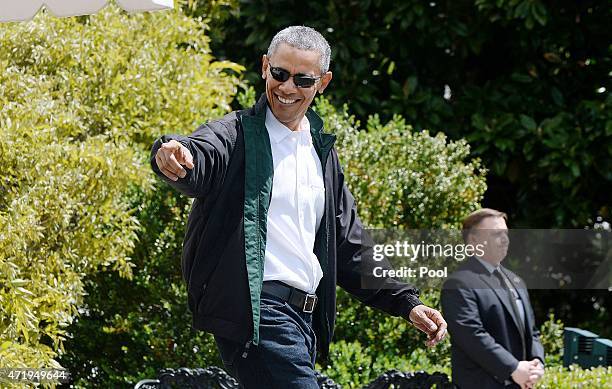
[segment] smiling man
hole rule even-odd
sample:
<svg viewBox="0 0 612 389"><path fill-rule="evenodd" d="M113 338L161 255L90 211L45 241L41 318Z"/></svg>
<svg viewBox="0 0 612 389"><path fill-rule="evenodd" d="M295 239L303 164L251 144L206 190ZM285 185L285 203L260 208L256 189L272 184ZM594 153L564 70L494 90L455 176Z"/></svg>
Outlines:
<svg viewBox="0 0 612 389"><path fill-rule="evenodd" d="M309 27L293 26L280 31L273 39L262 61L261 73L266 83L266 92L252 109L234 112L201 126L191 136L165 135L154 143L151 161L153 170L169 184L194 200L183 246L182 271L188 286L188 302L195 328L213 333L225 367L245 388L318 388L314 368L317 351L326 356L333 334L336 311L336 284L364 303L393 315L403 317L428 335L427 345L432 346L445 338L446 324L439 312L421 304L416 288L390 278L372 281L372 269L381 264L367 259L373 256L362 254L372 248L362 244L363 226L357 215L355 201L348 188L334 147L335 135L324 133L322 120L309 108L317 92L322 93L332 80L329 64L331 50L323 36ZM368 288L362 287L365 278L370 281Z"/></svg>

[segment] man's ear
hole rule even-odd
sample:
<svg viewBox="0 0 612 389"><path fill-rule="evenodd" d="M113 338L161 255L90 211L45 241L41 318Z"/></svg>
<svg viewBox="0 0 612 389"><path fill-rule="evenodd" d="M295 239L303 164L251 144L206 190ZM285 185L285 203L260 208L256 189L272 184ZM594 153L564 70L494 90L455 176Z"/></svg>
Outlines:
<svg viewBox="0 0 612 389"><path fill-rule="evenodd" d="M262 57L262 68L261 70L263 79L266 79L267 75L267 70L269 63L268 57L265 53Z"/></svg>
<svg viewBox="0 0 612 389"><path fill-rule="evenodd" d="M323 92L331 81L332 79L332 73L330 70L323 75L321 79L321 83L318 89L318 91L321 95Z"/></svg>

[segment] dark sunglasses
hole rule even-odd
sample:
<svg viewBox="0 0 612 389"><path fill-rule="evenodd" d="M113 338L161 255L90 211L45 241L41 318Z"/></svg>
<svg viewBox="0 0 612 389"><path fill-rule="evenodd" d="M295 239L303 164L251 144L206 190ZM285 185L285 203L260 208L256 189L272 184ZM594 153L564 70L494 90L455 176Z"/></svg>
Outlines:
<svg viewBox="0 0 612 389"><path fill-rule="evenodd" d="M291 75L291 73L283 68L270 66L269 68L272 76L276 81L283 82L287 81L293 75L293 81L296 86L302 88L308 88L312 87L321 76L315 77L303 74L297 74Z"/></svg>

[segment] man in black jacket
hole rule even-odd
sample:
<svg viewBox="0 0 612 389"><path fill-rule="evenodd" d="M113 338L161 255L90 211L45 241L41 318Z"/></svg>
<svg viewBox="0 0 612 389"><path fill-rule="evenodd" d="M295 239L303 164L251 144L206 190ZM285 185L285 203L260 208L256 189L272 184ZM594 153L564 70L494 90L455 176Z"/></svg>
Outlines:
<svg viewBox="0 0 612 389"><path fill-rule="evenodd" d="M501 388L532 388L543 375L544 350L540 340L526 286L517 275L500 265L507 253L509 240L505 213L484 207L470 215L463 221L463 234L465 243L477 248L480 257L471 257L455 271L445 282L441 297L442 309L447 320L451 337L451 355L453 383L460 388L496 389Z"/></svg>
<svg viewBox="0 0 612 389"><path fill-rule="evenodd" d="M280 31L274 38L262 62L262 76L266 82L266 92L252 109L234 112L201 126L191 136L165 135L154 143L151 161L153 170L174 188L195 199L188 221L182 256L183 277L188 284L188 300L195 328L213 333L226 369L248 388L317 388L314 370L316 349L326 357L333 334L336 309L336 284L341 286L365 304L405 318L428 335L427 345L432 346L445 338L446 324L439 312L421 304L416 288L391 279L373 279L372 268L381 265L362 253L372 249L363 243L362 228L353 197L348 189L333 144L336 136L323 132L323 122L309 107L317 92L322 93L333 77L329 70L330 48L322 35L309 27L293 26ZM366 280L369 287L361 288Z"/></svg>

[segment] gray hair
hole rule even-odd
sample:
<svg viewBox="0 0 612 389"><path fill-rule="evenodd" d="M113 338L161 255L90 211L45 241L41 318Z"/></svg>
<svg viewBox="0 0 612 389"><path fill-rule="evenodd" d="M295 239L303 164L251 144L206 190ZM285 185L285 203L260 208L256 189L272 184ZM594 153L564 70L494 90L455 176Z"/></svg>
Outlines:
<svg viewBox="0 0 612 389"><path fill-rule="evenodd" d="M331 53L331 49L326 39L318 32L312 28L304 26L290 26L280 31L275 35L270 44L268 49L267 56L271 57L282 42L292 47L302 50L311 50L320 53L320 69L322 74L327 72L329 68Z"/></svg>

